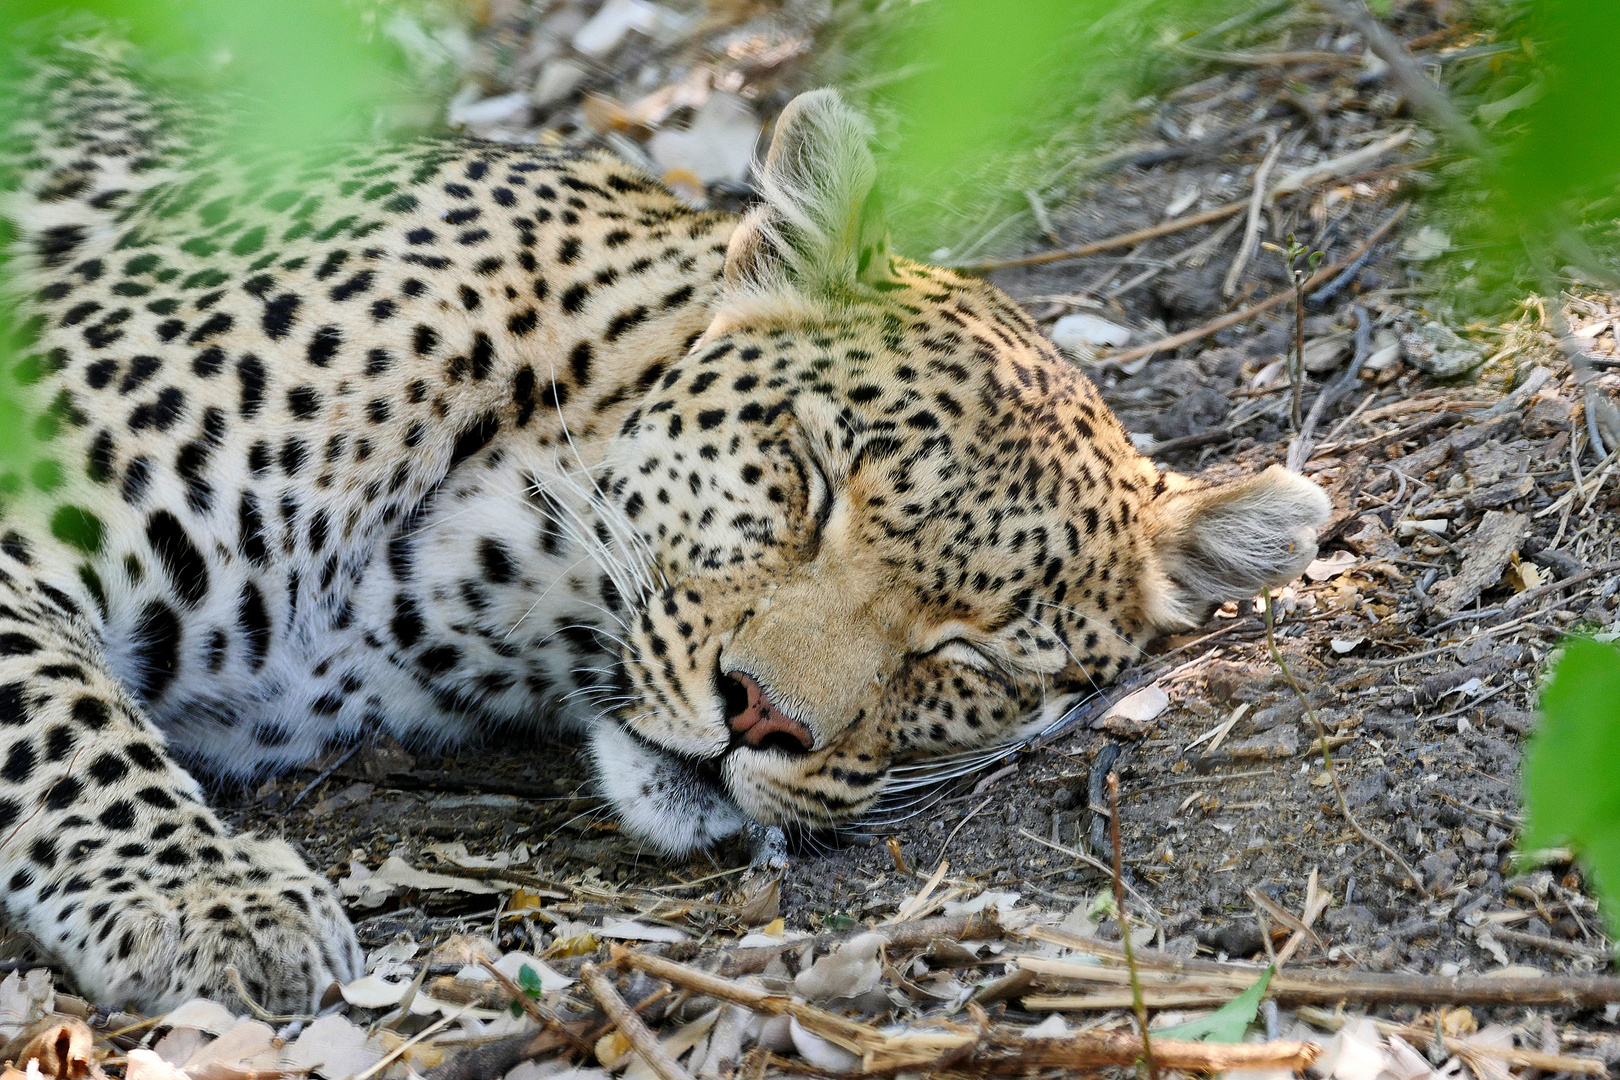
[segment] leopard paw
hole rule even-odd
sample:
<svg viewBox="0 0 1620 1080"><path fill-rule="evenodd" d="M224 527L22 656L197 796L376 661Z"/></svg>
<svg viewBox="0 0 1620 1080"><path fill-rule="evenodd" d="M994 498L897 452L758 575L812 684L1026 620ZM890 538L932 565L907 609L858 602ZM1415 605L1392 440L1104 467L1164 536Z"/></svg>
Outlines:
<svg viewBox="0 0 1620 1080"><path fill-rule="evenodd" d="M80 909L91 925L80 956L67 958L81 987L99 1003L117 1003L149 1013L160 1012L192 997L207 997L240 1010L242 993L273 1014L309 1013L332 982L347 982L360 974L364 963L352 929L329 882L307 870L290 847L281 841L245 836L227 842L230 849L223 863L173 879L145 881L118 895L91 900Z"/></svg>

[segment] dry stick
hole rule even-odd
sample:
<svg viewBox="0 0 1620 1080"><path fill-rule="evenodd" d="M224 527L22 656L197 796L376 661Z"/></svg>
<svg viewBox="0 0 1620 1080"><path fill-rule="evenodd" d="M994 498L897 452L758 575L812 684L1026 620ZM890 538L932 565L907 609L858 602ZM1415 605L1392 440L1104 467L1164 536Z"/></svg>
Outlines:
<svg viewBox="0 0 1620 1080"><path fill-rule="evenodd" d="M601 972L594 963L587 962L580 967L579 977L600 1006L646 1064L663 1080L692 1080L690 1074L681 1066L647 1026L640 1016L631 1009L614 987L610 979Z"/></svg>
<svg viewBox="0 0 1620 1080"><path fill-rule="evenodd" d="M983 1040L981 1031L928 1030L888 1035L867 1024L845 1018L757 986L735 982L664 958L613 946L615 962L698 993L743 1005L757 1012L794 1017L803 1027L872 1062L862 1072L892 1071L896 1066L926 1069L943 1055ZM1059 1066L1129 1065L1144 1056L1142 1040L1122 1032L1081 1031L1063 1037L1027 1038L1021 1032L971 1049L958 1063L962 1070L996 1074L1021 1073L1032 1067ZM1227 1045L1158 1040L1153 1050L1160 1065L1205 1073L1241 1067L1277 1067L1302 1069L1313 1060L1318 1050L1309 1044L1288 1042L1254 1045Z"/></svg>
<svg viewBox="0 0 1620 1080"><path fill-rule="evenodd" d="M1253 192L1249 203L1243 239L1223 282L1221 292L1229 300L1235 293L1238 280L1251 257L1257 240L1262 210L1267 200L1269 175L1282 150L1283 139L1274 136L1273 142L1265 158L1257 168L1253 177Z"/></svg>
<svg viewBox="0 0 1620 1080"><path fill-rule="evenodd" d="M1380 850L1402 868L1420 897L1427 899L1429 895L1417 873L1400 854L1389 845L1368 833L1351 811L1334 767L1327 733L1303 691L1299 686L1276 644L1274 630L1271 590L1267 589L1261 593L1265 608L1265 637L1269 652L1308 715L1319 736L1324 766L1336 795L1341 814L1354 831L1366 842Z"/></svg>
<svg viewBox="0 0 1620 1080"><path fill-rule="evenodd" d="M1117 772L1110 772L1107 777L1107 787L1110 803L1110 828L1112 851L1112 876L1117 918L1130 979L1133 1009L1143 1045L1143 1057L1150 1080L1159 1080L1158 1068L1153 1052L1139 975L1135 964L1133 944L1125 908L1119 817L1119 778ZM1257 190L1264 186L1257 182Z"/></svg>
<svg viewBox="0 0 1620 1080"><path fill-rule="evenodd" d="M1207 336L1227 327L1247 320L1291 299L1294 294L1293 288L1273 294L1265 300L1220 317L1198 327L1105 358L1108 363L1121 364L1161 351L1172 349ZM1387 234L1410 210L1411 203L1402 203L1367 239L1345 258L1323 268L1306 280L1304 287L1306 291L1335 275L1360 257Z"/></svg>
<svg viewBox="0 0 1620 1080"><path fill-rule="evenodd" d="M1042 252L1025 256L966 264L962 268L985 270L1037 265L1095 254L1114 249L1133 246L1144 241L1167 235L1221 219L1243 211L1247 205L1247 200L1238 200L1122 234L1055 251Z"/></svg>
<svg viewBox="0 0 1620 1080"><path fill-rule="evenodd" d="M1293 968L1274 974L1266 995L1286 1004L1357 1002L1372 1004L1459 1004L1527 1006L1548 1005L1593 1008L1620 1000L1620 978L1612 976L1565 976L1546 974L1536 977L1462 976L1452 977L1330 969L1310 971ZM1155 949L1137 949L1137 966L1156 982L1172 985L1171 978L1197 980L1205 986L1246 990L1264 970L1254 965L1180 957ZM1016 936L1053 944L1123 965L1123 951L1116 945L1070 934L1055 928L1035 925L1014 932ZM1075 965L1074 982L1119 982L1117 975L1110 981L1103 965ZM1050 977L1051 959L1031 958L1030 962L1047 966L1042 977Z"/></svg>
<svg viewBox="0 0 1620 1080"><path fill-rule="evenodd" d="M592 1046L577 1034L566 1027L556 1015L539 1001L533 998L511 979L486 958L480 958L479 963L496 981L503 991L510 995L531 1018L543 1027L559 1034L572 1046L575 1051L588 1056L592 1051Z"/></svg>

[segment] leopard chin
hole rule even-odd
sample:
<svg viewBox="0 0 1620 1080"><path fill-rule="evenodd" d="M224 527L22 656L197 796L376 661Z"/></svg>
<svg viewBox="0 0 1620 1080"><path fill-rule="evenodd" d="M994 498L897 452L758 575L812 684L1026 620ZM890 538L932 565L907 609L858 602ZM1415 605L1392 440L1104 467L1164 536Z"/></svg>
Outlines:
<svg viewBox="0 0 1620 1080"><path fill-rule="evenodd" d="M718 767L719 759L703 760L682 756L645 740L614 721L603 721L592 728L589 748L599 789L612 805L624 832L664 855L679 856L702 850L740 831L752 820L727 792Z"/></svg>

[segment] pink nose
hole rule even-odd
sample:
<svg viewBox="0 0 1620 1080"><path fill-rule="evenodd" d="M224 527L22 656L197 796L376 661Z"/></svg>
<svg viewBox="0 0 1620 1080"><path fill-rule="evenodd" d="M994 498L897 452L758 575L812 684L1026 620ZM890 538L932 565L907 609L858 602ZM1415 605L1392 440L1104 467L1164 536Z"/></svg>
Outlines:
<svg viewBox="0 0 1620 1080"><path fill-rule="evenodd" d="M768 737L779 734L785 737L781 740L773 740L782 750L807 751L813 749L814 737L805 725L781 712L772 702L766 692L753 677L742 671L734 671L724 674L722 681L730 729L740 734L749 745L759 747L764 745Z"/></svg>

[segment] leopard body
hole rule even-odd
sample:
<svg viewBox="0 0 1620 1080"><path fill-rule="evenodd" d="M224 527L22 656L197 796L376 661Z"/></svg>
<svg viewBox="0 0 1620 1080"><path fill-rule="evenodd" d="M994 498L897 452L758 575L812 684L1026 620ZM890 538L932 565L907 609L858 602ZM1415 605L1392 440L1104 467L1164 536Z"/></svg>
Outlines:
<svg viewBox="0 0 1620 1080"><path fill-rule="evenodd" d="M631 833L665 853L700 849L754 821L830 826L872 806L892 765L1005 742L1045 708L1113 679L1155 634L1296 572L1312 554L1326 499L1305 480L1276 470L1220 487L1163 472L1138 454L1095 390L1011 300L983 282L893 255L869 199L873 167L858 120L828 91L791 104L759 173L760 205L742 218L693 209L614 156L443 137L252 160L209 158L185 144L171 107L87 43L35 68L18 90L27 106L7 145L1 210L12 225L13 381L31 451L0 478L0 870L8 919L58 954L96 998L157 1010L189 996L249 994L278 1012L306 1007L360 964L355 941L331 888L278 839L229 835L184 766L241 777L296 764L373 732L443 746L499 730L574 729L588 742L600 788Z"/></svg>

